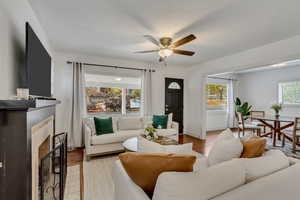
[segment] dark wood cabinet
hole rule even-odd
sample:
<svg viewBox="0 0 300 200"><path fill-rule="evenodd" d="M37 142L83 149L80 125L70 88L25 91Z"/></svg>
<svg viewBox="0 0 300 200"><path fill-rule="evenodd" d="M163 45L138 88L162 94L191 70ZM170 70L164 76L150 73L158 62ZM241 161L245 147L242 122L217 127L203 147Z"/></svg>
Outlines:
<svg viewBox="0 0 300 200"><path fill-rule="evenodd" d="M53 119L51 130L55 134L55 108L59 101L49 100L9 101L0 100L0 105L0 182L0 200L29 200L36 199L32 193L32 173L34 166L32 166L32 133L33 127L49 118Z"/></svg>

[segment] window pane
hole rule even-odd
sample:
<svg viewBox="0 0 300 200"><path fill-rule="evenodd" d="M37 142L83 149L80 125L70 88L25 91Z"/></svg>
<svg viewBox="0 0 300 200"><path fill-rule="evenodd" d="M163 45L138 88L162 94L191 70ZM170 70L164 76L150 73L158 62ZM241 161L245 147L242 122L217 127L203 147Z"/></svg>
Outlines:
<svg viewBox="0 0 300 200"><path fill-rule="evenodd" d="M169 84L168 89L181 89L180 85L176 82L173 82Z"/></svg>
<svg viewBox="0 0 300 200"><path fill-rule="evenodd" d="M286 83L282 83L280 84L281 90L281 95L283 95L279 98L281 99L283 104L300 104L300 82L288 82Z"/></svg>
<svg viewBox="0 0 300 200"><path fill-rule="evenodd" d="M139 89L127 89L126 92L126 113L135 112L140 112L141 100L141 90Z"/></svg>
<svg viewBox="0 0 300 200"><path fill-rule="evenodd" d="M118 88L113 88L93 87L88 87L86 88L87 100L87 112L89 113L106 112L110 112L121 113L122 99L122 89Z"/></svg>
<svg viewBox="0 0 300 200"><path fill-rule="evenodd" d="M207 109L210 110L226 110L227 106L227 85L217 84L207 84Z"/></svg>

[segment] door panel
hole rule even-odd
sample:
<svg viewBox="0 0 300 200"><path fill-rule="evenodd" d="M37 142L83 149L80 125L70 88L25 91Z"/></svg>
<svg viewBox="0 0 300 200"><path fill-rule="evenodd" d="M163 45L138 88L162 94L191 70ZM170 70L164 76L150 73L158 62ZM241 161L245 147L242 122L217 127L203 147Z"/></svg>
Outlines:
<svg viewBox="0 0 300 200"><path fill-rule="evenodd" d="M184 89L183 91L184 85L184 81L183 79L165 78L165 114L173 113L173 121L178 122L179 124L179 133L183 133L183 99Z"/></svg>

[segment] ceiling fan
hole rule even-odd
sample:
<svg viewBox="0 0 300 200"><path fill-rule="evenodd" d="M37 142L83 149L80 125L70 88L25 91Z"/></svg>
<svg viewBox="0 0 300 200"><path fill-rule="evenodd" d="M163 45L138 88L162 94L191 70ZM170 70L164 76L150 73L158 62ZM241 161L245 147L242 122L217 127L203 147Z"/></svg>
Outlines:
<svg viewBox="0 0 300 200"><path fill-rule="evenodd" d="M173 39L170 37L163 37L159 39L159 41L154 37L150 35L144 35L145 38L151 42L159 47L159 48L155 50L140 51L134 52L137 53L151 53L158 52L159 56L160 56L159 61L160 62L165 61L165 59L173 54L178 54L188 56L192 56L196 53L195 52L183 50L175 49L176 48L180 46L184 45L189 42L196 39L196 38L197 37L192 34L189 35L173 43Z"/></svg>

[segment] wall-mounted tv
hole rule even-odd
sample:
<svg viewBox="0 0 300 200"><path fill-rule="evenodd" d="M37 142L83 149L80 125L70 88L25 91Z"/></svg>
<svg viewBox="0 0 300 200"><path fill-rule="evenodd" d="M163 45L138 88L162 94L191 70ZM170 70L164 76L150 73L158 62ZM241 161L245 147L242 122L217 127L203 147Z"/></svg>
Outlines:
<svg viewBox="0 0 300 200"><path fill-rule="evenodd" d="M26 62L25 66L26 76L26 87L28 87L30 95L34 96L47 97L51 97L51 58L47 51L29 24L30 23L26 23L26 59L25 57Z"/></svg>

